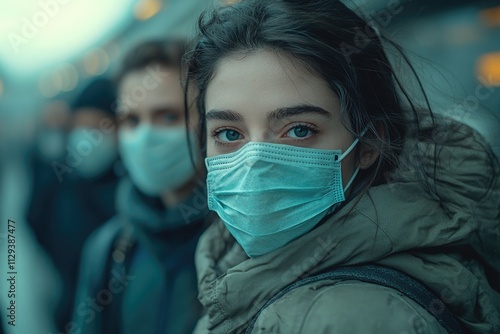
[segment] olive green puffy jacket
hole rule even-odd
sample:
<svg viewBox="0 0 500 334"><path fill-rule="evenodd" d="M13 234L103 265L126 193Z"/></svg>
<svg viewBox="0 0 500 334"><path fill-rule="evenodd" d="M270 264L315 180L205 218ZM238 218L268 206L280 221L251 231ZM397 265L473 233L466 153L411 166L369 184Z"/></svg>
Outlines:
<svg viewBox="0 0 500 334"><path fill-rule="evenodd" d="M492 164L483 147L484 141L477 133L464 125L448 126L439 130L443 144L438 145L439 162L435 169L436 189L441 199L425 190L411 170L433 166L433 145L425 140L414 143L424 154L419 166L401 167L388 184L373 187L363 196L350 202L327 221L307 234L276 251L250 260L220 222L212 225L199 241L196 258L200 299L207 313L198 323L195 333L243 333L252 319L265 303L280 291L294 282L339 266L367 263L380 264L400 270L421 281L444 301L466 331L477 333L500 333L500 311L499 294L491 288L484 271L484 264L488 265L498 280L500 269L500 178L492 178L493 171L500 172L497 164ZM434 317L412 300L390 288L354 280L342 281L321 281L303 286L290 292L262 312L257 319L253 333L396 333L446 333Z"/></svg>

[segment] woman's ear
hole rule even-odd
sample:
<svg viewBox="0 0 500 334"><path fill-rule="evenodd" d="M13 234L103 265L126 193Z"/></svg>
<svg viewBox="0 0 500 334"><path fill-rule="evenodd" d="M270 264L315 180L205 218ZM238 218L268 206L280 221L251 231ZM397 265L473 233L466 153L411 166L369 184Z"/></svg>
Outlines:
<svg viewBox="0 0 500 334"><path fill-rule="evenodd" d="M370 168L376 161L379 156L379 152L378 148L364 144L363 143L360 147L359 154L359 166L360 170L364 170Z"/></svg>
<svg viewBox="0 0 500 334"><path fill-rule="evenodd" d="M359 169L364 170L370 168L374 164L378 158L380 154L380 148L374 145L370 145L363 143L361 143L359 151ZM383 124L379 122L377 129L379 138L385 138L385 129Z"/></svg>

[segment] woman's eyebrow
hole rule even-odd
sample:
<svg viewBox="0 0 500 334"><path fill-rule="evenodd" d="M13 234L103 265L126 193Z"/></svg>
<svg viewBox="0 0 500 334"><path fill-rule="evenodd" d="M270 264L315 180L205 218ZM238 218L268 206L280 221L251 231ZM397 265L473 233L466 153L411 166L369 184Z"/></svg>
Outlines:
<svg viewBox="0 0 500 334"><path fill-rule="evenodd" d="M277 109L273 111L269 114L267 118L269 123L270 122L298 115L307 114L317 114L323 116L327 118L331 118L332 117L331 113L321 107L308 105L296 105L298 106L286 107Z"/></svg>
<svg viewBox="0 0 500 334"><path fill-rule="evenodd" d="M210 110L210 111L206 113L206 120L221 120L238 122L242 122L244 121L244 117L240 114L234 111L230 110Z"/></svg>

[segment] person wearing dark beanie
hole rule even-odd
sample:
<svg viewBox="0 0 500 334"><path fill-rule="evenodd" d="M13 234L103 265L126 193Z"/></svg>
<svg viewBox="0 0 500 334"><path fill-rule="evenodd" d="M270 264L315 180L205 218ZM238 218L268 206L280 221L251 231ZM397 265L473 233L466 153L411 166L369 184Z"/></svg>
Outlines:
<svg viewBox="0 0 500 334"><path fill-rule="evenodd" d="M86 179L91 179L99 177L108 171L117 158L116 131L116 124L114 110L114 106L116 99L115 89L111 81L103 78L99 78L89 84L75 100L72 105L73 112L74 112L71 130L68 137L68 155L67 163L72 164L75 171L82 177Z"/></svg>
<svg viewBox="0 0 500 334"><path fill-rule="evenodd" d="M114 116L114 107L116 99L116 90L111 80L104 78L98 78L93 81L86 87L74 101L71 108L76 111L82 108L93 108Z"/></svg>

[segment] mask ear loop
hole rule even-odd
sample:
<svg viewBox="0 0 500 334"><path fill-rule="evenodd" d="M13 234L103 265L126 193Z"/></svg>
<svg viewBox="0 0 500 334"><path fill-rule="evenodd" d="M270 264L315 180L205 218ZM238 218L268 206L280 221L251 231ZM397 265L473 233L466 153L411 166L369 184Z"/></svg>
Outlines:
<svg viewBox="0 0 500 334"><path fill-rule="evenodd" d="M361 133L353 142L349 148L340 156L339 161L342 161L356 146L359 142L361 137L362 138L364 136L368 128L366 127Z"/></svg>
<svg viewBox="0 0 500 334"><path fill-rule="evenodd" d="M347 184L345 188L344 187L344 192L346 192L352 184L355 179L357 176L359 172L360 168L358 166L353 173L353 174Z"/></svg>
<svg viewBox="0 0 500 334"><path fill-rule="evenodd" d="M342 161L342 159L350 153L359 142L362 137L364 136L368 128L369 127L365 127L365 128L361 133L353 142L349 148L341 155L338 161ZM358 166L353 173L345 188L343 188L344 193L348 190L357 176L359 172L360 168ZM330 208L325 215L326 216L330 215L332 213L339 207L342 202L340 202L333 205Z"/></svg>
<svg viewBox="0 0 500 334"><path fill-rule="evenodd" d="M351 152L354 148L359 142L360 140L365 134L367 130L367 126L361 133L354 141L348 149L341 155L340 160L340 161ZM358 174L360 169L358 166L353 173L345 188L344 187L344 192L348 190L351 185Z"/></svg>
<svg viewBox="0 0 500 334"><path fill-rule="evenodd" d="M340 160L340 161L351 152L354 148L358 144L360 140L365 134L368 128L369 127L365 127L364 129L347 150L341 155ZM360 169L358 166L353 173L345 188L344 187L344 192L348 190L351 185L358 174Z"/></svg>

